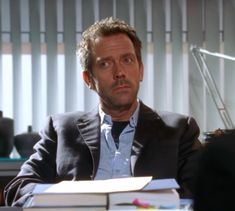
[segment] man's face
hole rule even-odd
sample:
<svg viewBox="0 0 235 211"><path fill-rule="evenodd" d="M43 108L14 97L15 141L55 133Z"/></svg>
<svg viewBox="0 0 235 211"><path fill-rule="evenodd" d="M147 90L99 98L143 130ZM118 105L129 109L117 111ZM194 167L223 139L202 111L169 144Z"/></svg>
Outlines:
<svg viewBox="0 0 235 211"><path fill-rule="evenodd" d="M140 82L143 78L143 65L138 62L135 51L134 47L129 37L124 34L119 34L106 37L100 38L95 39L92 49L93 49L92 75L91 78L92 87L98 94L100 98L101 106L107 109L113 109L128 108L133 105L136 101Z"/></svg>

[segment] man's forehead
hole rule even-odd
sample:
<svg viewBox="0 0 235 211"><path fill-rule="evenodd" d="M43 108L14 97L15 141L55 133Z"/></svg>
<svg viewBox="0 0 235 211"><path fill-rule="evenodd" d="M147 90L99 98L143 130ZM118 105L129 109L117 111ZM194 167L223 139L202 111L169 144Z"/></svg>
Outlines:
<svg viewBox="0 0 235 211"><path fill-rule="evenodd" d="M114 34L116 35L102 37L98 37L94 39L91 43L91 48L94 52L94 50L99 50L96 48L99 48L103 50L107 49L108 50L113 48L117 48L118 49L119 47L122 48L125 46L125 48L133 48L134 50L134 46L132 42L129 37L124 34Z"/></svg>
<svg viewBox="0 0 235 211"><path fill-rule="evenodd" d="M99 58L99 60L101 59L110 57L112 55L118 56L126 54L135 54L135 49L133 44L129 38L129 37L124 34L115 34L113 35L101 37L96 37L96 38L91 44L91 52L93 59L96 58L96 59Z"/></svg>
<svg viewBox="0 0 235 211"><path fill-rule="evenodd" d="M130 40L129 36L127 34L123 33L113 33L115 34L101 35L95 36L92 40L91 38L91 43L96 44L94 43L99 43L100 41L107 40L112 40L118 38L123 38L129 40Z"/></svg>

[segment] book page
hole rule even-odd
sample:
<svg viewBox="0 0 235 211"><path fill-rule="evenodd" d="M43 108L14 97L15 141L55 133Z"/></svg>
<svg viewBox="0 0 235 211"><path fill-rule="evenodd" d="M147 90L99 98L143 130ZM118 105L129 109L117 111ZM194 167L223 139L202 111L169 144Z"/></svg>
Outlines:
<svg viewBox="0 0 235 211"><path fill-rule="evenodd" d="M130 177L126 178L121 178L113 179L101 180L79 181L63 181L59 183L55 184L52 185L45 190L44 193L108 193L112 192L129 191L140 190L145 186L151 181L152 177Z"/></svg>

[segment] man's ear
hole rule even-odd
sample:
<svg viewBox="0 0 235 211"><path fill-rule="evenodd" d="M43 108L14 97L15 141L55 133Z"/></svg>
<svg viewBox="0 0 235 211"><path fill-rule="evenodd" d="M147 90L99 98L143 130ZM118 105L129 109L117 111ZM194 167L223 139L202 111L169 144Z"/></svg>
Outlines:
<svg viewBox="0 0 235 211"><path fill-rule="evenodd" d="M140 81L143 81L144 75L144 66L142 62L141 62L139 66L140 76Z"/></svg>
<svg viewBox="0 0 235 211"><path fill-rule="evenodd" d="M93 89L93 84L92 77L89 71L85 70L82 72L83 78L83 79L86 84L89 88L89 89Z"/></svg>

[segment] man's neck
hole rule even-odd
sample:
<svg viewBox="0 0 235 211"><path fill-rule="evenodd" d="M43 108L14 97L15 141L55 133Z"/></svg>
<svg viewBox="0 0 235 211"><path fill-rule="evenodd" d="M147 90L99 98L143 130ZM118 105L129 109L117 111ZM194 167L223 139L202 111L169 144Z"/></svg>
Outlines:
<svg viewBox="0 0 235 211"><path fill-rule="evenodd" d="M127 108L125 107L121 107L117 109L110 109L101 105L102 110L107 114L111 116L113 121L129 121L130 117L132 116L136 109L138 105L138 101L137 101L132 104L132 105Z"/></svg>

